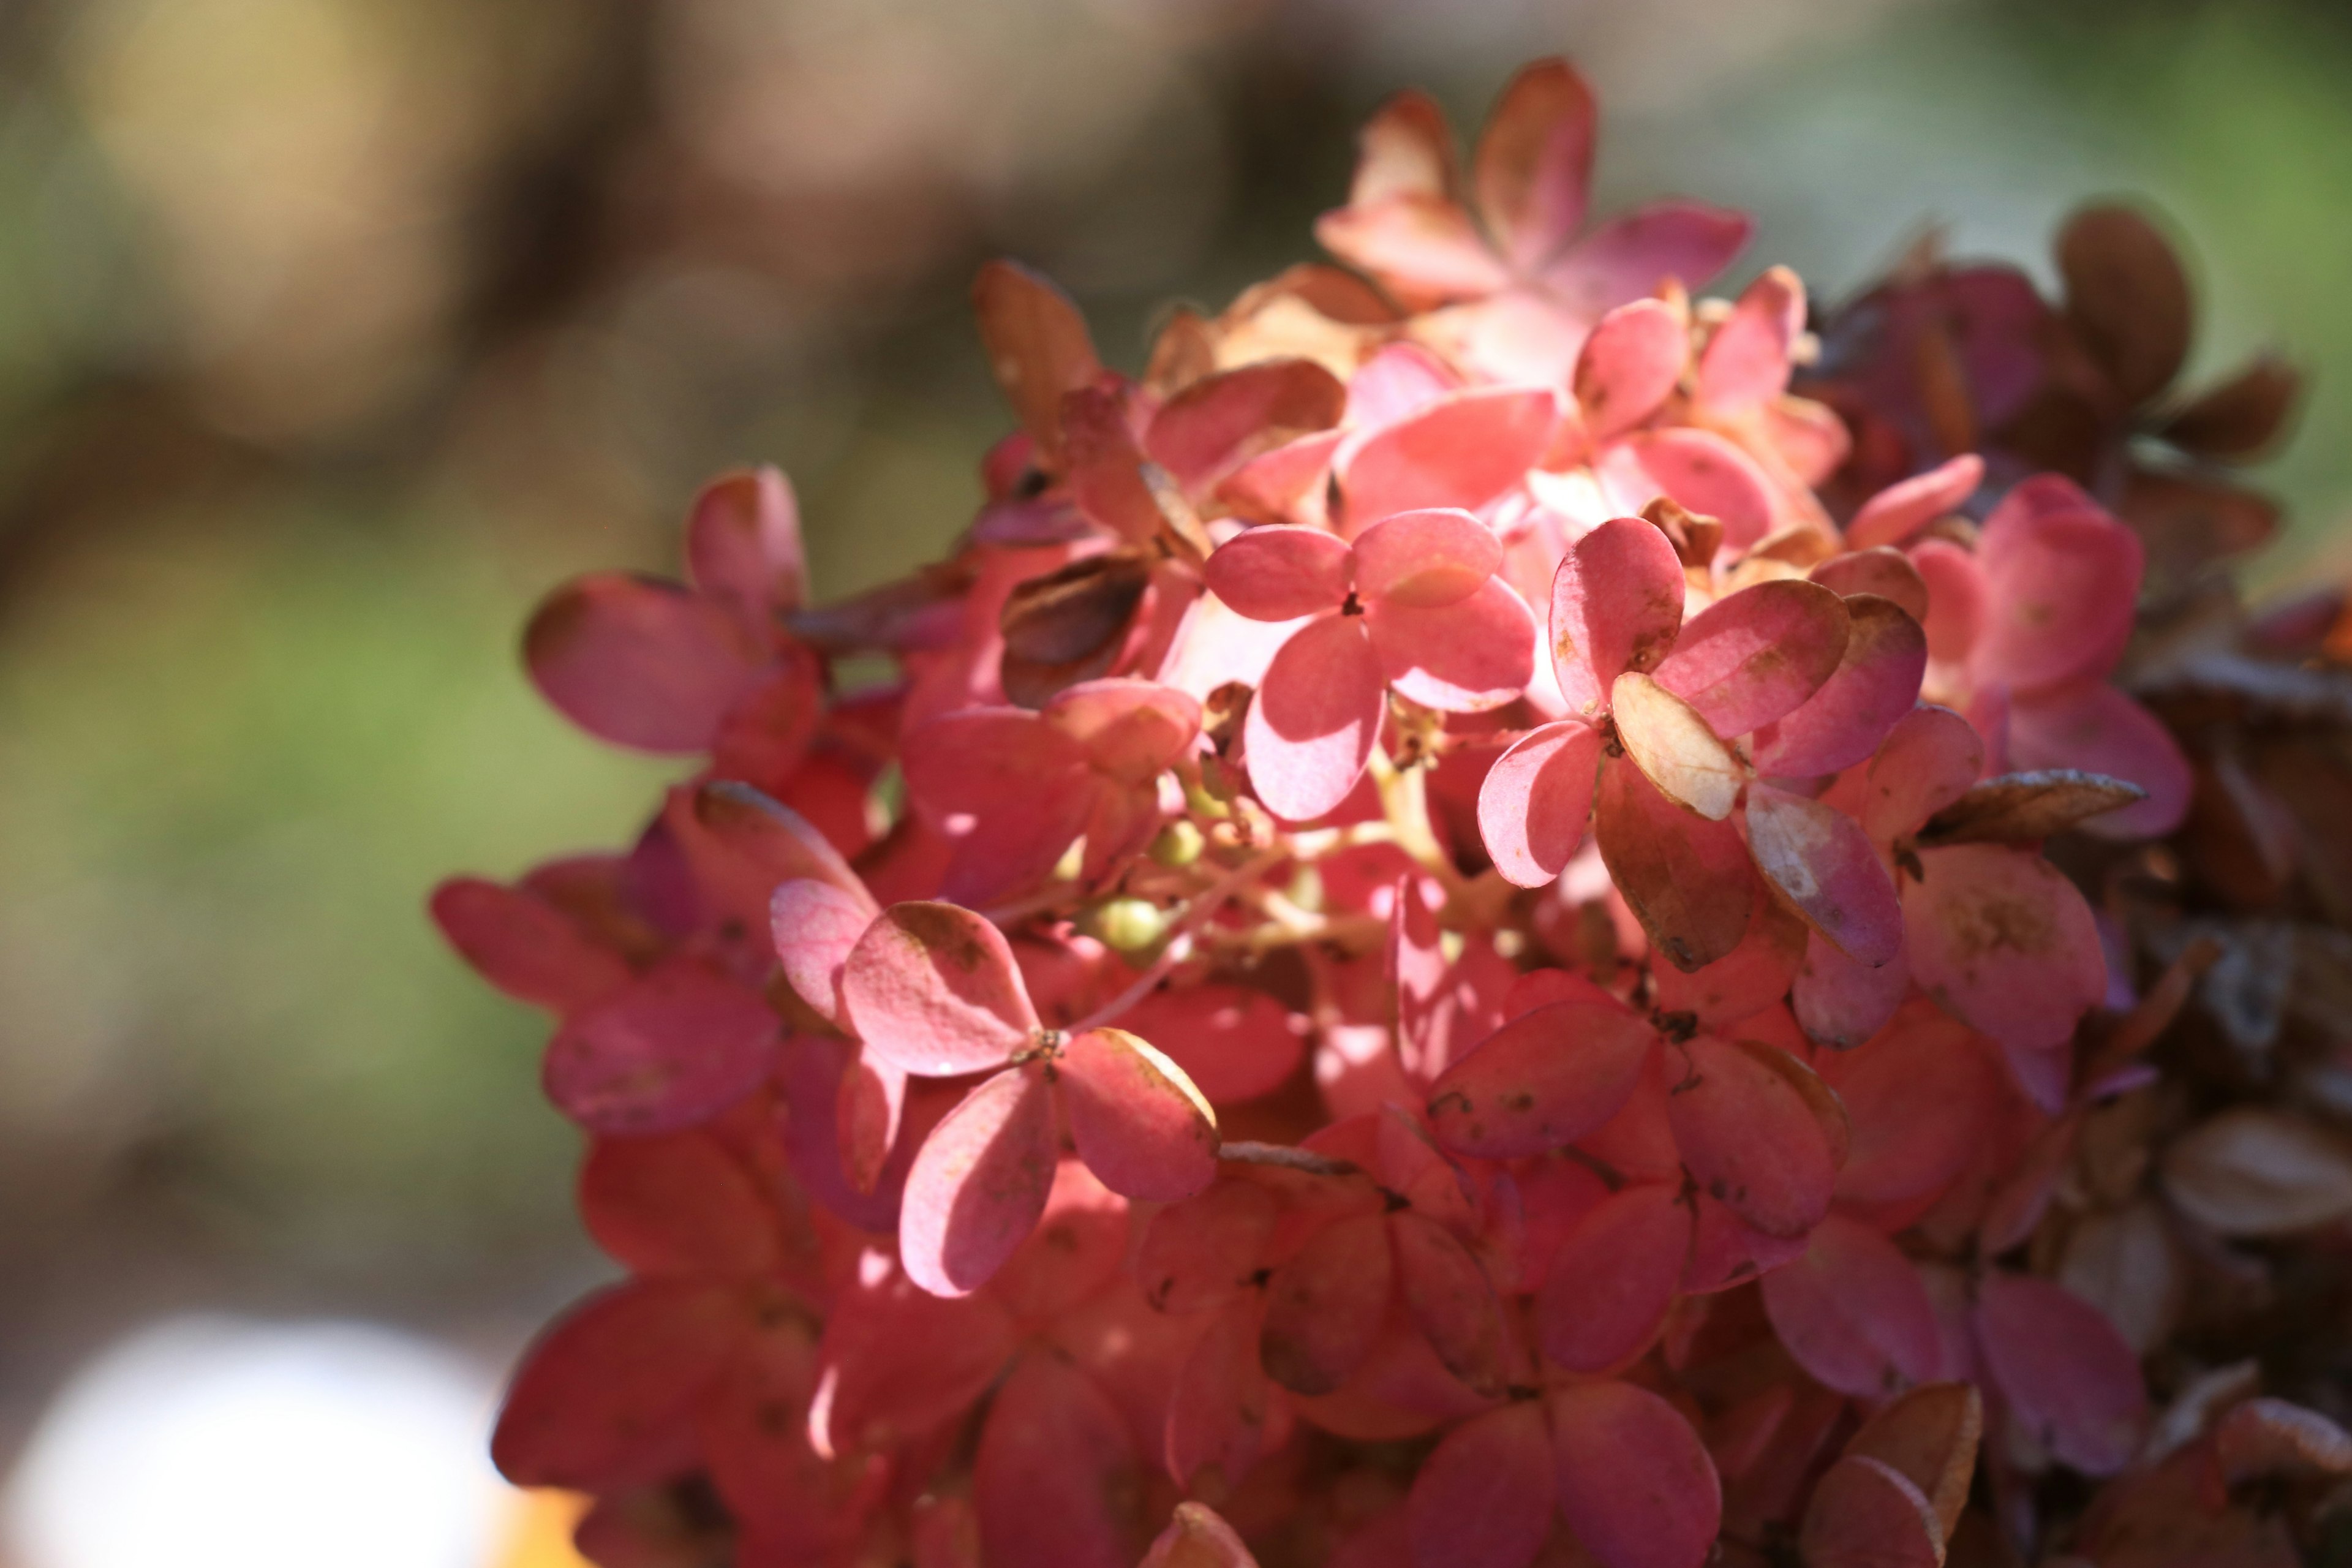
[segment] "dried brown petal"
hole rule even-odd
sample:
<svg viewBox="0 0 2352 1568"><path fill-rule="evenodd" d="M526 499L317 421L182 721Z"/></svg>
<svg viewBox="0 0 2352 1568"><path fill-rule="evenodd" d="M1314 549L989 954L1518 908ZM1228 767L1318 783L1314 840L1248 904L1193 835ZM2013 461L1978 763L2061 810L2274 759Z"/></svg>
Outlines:
<svg viewBox="0 0 2352 1568"><path fill-rule="evenodd" d="M1122 552L1086 558L1017 586L1008 597L1000 619L1004 643L1001 677L1008 700L1022 707L1037 708L1066 687L1106 674L1117 661L1150 579L1150 566L1139 557Z"/></svg>
<svg viewBox="0 0 2352 1568"><path fill-rule="evenodd" d="M2056 1277L2067 1289L2099 1307L2134 1351L2145 1356L2163 1342L2178 1323L2188 1287L2182 1262L2157 1204L2144 1201L2120 1210L2089 1215L2070 1234Z"/></svg>
<svg viewBox="0 0 2352 1568"><path fill-rule="evenodd" d="M2216 1454L2231 1484L2259 1478L2341 1477L2352 1473L2352 1435L2320 1413L2277 1398L2253 1398L2231 1409L2214 1429Z"/></svg>
<svg viewBox="0 0 2352 1568"><path fill-rule="evenodd" d="M2200 458L2242 461L2257 456L2276 439L2301 391L2302 374L2280 358L2263 353L2228 380L2197 396L2158 426L2158 434L2176 447Z"/></svg>
<svg viewBox="0 0 2352 1568"><path fill-rule="evenodd" d="M1975 1386L1964 1382L1919 1385L1872 1415L1846 1445L1844 1455L1870 1457L1900 1473L1918 1489L1937 1513L1941 1537L1948 1538L1958 1523L1968 1496L1982 1426L1982 1403Z"/></svg>
<svg viewBox="0 0 2352 1568"><path fill-rule="evenodd" d="M2352 1216L2352 1152L2309 1122L2268 1110L2244 1106L2221 1114L2193 1130L2168 1149L2162 1164L2166 1194L2189 1216L2226 1237L2282 1236L2310 1229Z"/></svg>
<svg viewBox="0 0 2352 1568"><path fill-rule="evenodd" d="M2134 784L2071 768L2005 774L1980 782L1930 819L1917 836L1923 847L1980 842L2021 843L2038 841L2105 812L2145 798L2147 792Z"/></svg>
<svg viewBox="0 0 2352 1568"><path fill-rule="evenodd" d="M1102 371L1085 322L1076 306L1049 279L1016 263L1001 259L985 264L973 283L972 300L980 332L993 375L1043 457L1053 461L1059 456L1061 399L1066 393L1091 383Z"/></svg>
<svg viewBox="0 0 2352 1568"><path fill-rule="evenodd" d="M2066 285L2066 317L2088 353L2106 370L2125 406L2137 406L2163 390L2177 375L2189 350L2193 307L2187 276L2171 245L2147 217L2126 207L2101 205L2080 209L2067 223L2057 239L2057 261Z"/></svg>

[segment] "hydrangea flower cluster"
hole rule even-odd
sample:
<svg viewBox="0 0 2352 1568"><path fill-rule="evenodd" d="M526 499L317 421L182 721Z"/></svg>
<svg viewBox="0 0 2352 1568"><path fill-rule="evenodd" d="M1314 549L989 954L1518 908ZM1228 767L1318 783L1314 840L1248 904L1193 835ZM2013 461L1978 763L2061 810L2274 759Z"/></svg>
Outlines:
<svg viewBox="0 0 2352 1568"><path fill-rule="evenodd" d="M2143 542L2076 479L1900 443L1922 400L1866 363L1858 328L1828 364L1799 279L1774 267L1729 300L1694 299L1744 247L1744 217L1670 202L1586 229L1595 110L1573 68L1549 61L1511 83L1462 175L1442 116L1407 93L1370 123L1349 200L1317 227L1333 256L1164 327L1139 377L1106 368L1074 306L1039 277L997 262L975 287L982 341L1019 426L982 462L987 500L946 562L849 602L809 603L793 493L772 469L713 481L688 517L682 581L599 574L562 587L531 619L526 661L553 705L604 741L695 761L633 847L438 889L436 919L491 984L554 1015L546 1092L591 1138L578 1197L589 1231L627 1274L553 1324L516 1374L493 1448L509 1479L592 1494L580 1546L602 1565L1479 1568L1995 1563L2038 1543L2037 1478L2125 1472L2149 1438L2149 1403L2133 1345L2028 1249L2095 1110L2151 1079L2144 1056L2211 953L2194 949L2140 992L2118 930L2041 850L2054 834L2159 837L2189 811L2192 773L2165 727L2111 682L2134 626ZM2173 1445L2173 1468L2267 1463L2317 1415L2238 1407L2242 1433ZM2131 1492L2095 1528L2131 1538Z"/></svg>

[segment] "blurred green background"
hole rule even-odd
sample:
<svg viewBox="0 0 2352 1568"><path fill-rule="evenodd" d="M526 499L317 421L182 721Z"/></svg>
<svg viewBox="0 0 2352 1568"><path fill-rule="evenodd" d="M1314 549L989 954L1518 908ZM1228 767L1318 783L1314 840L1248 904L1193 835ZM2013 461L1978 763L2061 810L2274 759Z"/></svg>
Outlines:
<svg viewBox="0 0 2352 1568"><path fill-rule="evenodd" d="M704 473L745 458L782 461L800 485L821 593L857 589L943 546L976 501L975 460L1003 426L962 308L971 269L1001 251L1044 265L1083 300L1109 358L1135 368L1154 311L1176 297L1214 303L1311 247L1309 220L1343 194L1354 125L1390 88L1423 82L1469 121L1526 57L1573 52L1603 95L1602 206L1670 190L1751 208L1762 224L1744 271L1786 259L1833 300L1939 224L1957 252L2042 259L2055 220L2085 195L2142 192L2173 216L2205 303L2198 372L2276 342L2315 375L2299 440L2261 479L2291 502L2294 531L2260 569L2278 582L2328 563L2351 517L2352 23L2336 2L2072 5L1918 0L26 0L0 10L0 1463L72 1361L132 1321L190 1304L412 1321L498 1353L595 1270L568 1209L574 1138L537 1095L538 1019L483 990L436 942L420 903L446 870L510 874L557 850L625 840L667 769L588 743L536 704L513 654L520 620L546 585L593 565L668 566L682 505Z"/></svg>

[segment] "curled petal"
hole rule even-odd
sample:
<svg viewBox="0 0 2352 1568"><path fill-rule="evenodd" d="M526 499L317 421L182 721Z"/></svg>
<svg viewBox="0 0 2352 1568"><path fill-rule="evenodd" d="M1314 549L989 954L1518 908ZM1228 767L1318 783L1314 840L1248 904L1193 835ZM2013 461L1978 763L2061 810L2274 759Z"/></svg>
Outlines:
<svg viewBox="0 0 2352 1568"><path fill-rule="evenodd" d="M1249 777L1260 799L1278 816L1292 822L1310 821L1334 809L1354 787L1377 741L1384 709L1386 680L1379 657L1361 626L1361 617L1332 616L1308 622L1276 652L1251 704L1244 730Z"/></svg>
<svg viewBox="0 0 2352 1568"><path fill-rule="evenodd" d="M1622 673L1652 670L1673 647L1681 626L1686 588L1682 563L1662 531L1641 518L1626 517L1606 520L1570 545L1555 572L1549 612L1552 657L1561 690L1573 710L1594 716L1606 709L1612 687Z"/></svg>
<svg viewBox="0 0 2352 1568"><path fill-rule="evenodd" d="M1040 1072L1014 1068L985 1080L943 1118L922 1144L908 1175L900 1214L899 1247L908 1274L921 1289L940 1296L963 1296L987 1281L1036 1226L1053 1185L1056 1161L1052 1098Z"/></svg>
<svg viewBox="0 0 2352 1568"><path fill-rule="evenodd" d="M1539 727L1522 737L1495 761L1480 787L1477 810L1482 840L1503 877L1519 887L1542 887L1554 880L1582 842L1590 817L1601 747L1600 731L1578 720L1570 720Z"/></svg>
<svg viewBox="0 0 2352 1568"><path fill-rule="evenodd" d="M1462 601L1432 609L1412 608L1390 600L1374 600L1363 618L1390 684L1408 699L1447 712L1480 711L1517 700L1533 677L1536 633L1533 616L1513 588L1499 579L1488 579Z"/></svg>
<svg viewBox="0 0 2352 1568"><path fill-rule="evenodd" d="M1394 1265L1384 1217L1368 1215L1336 1221L1320 1230L1269 1279L1260 1346L1265 1369L1276 1383L1303 1394L1327 1394L1339 1387L1370 1354L1387 1315Z"/></svg>
<svg viewBox="0 0 2352 1568"><path fill-rule="evenodd" d="M1605 440L1644 421L1676 388L1687 362L1689 331L1682 314L1662 300L1642 298L1611 310L1593 327L1578 357L1573 384L1588 432L1594 441Z"/></svg>
<svg viewBox="0 0 2352 1568"><path fill-rule="evenodd" d="M1985 463L1976 454L1962 454L1930 470L1890 486L1865 502L1848 527L1845 539L1850 551L1864 551L1880 546L1900 546L1926 524L1957 511L1982 482Z"/></svg>
<svg viewBox="0 0 2352 1568"><path fill-rule="evenodd" d="M1619 738L1626 755L1663 796L1707 821L1720 822L1730 815L1745 778L1745 769L1696 708L1649 676L1630 672L1618 678L1612 689L1612 704Z"/></svg>
<svg viewBox="0 0 2352 1568"><path fill-rule="evenodd" d="M780 1031L780 1022L759 995L688 960L674 960L567 1019L549 1044L541 1075L547 1095L566 1115L593 1131L608 1134L644 1135L675 1131L707 1121L758 1087L771 1071Z"/></svg>
<svg viewBox="0 0 2352 1568"><path fill-rule="evenodd" d="M1763 1277L1761 1290L1766 1310L1783 1346L1809 1373L1831 1388L1858 1398L1877 1400L1937 1376L1940 1366L1941 1336L1933 1303L1912 1264L1892 1243L1868 1226L1833 1214L1813 1229L1804 1257Z"/></svg>
<svg viewBox="0 0 2352 1568"><path fill-rule="evenodd" d="M1606 1198L1559 1242L1538 1299L1536 1321L1545 1355L1570 1371L1591 1373L1612 1372L1642 1353L1656 1337L1683 1278L1692 1244L1692 1212L1671 1185L1643 1183Z"/></svg>
<svg viewBox="0 0 2352 1568"><path fill-rule="evenodd" d="M1406 1521L1415 1568L1527 1568L1550 1533L1554 1501L1553 1454L1542 1410L1531 1402L1516 1402L1472 1418L1451 1431L1422 1465L1409 1496Z"/></svg>
<svg viewBox="0 0 2352 1568"><path fill-rule="evenodd" d="M2136 1452L2147 1420L2147 1398L2137 1357L2101 1311L2050 1280L1995 1271L1979 1283L1974 1322L1979 1351L2016 1418L2054 1457L2090 1475L2106 1475L2122 1468Z"/></svg>
<svg viewBox="0 0 2352 1568"><path fill-rule="evenodd" d="M945 903L915 901L898 904L882 912L852 951L843 972L842 993L868 1050L903 1070L923 1076L952 1076L998 1066L1031 1041L1040 1026L1009 945L995 925L971 910Z"/></svg>
<svg viewBox="0 0 2352 1568"><path fill-rule="evenodd" d="M2034 1050L2069 1039L2081 1015L2105 995L2105 962L2096 926L2082 893L2062 873L2034 854L1996 845L1965 845L1919 852L1922 879L1905 879L1901 894L1912 974L1916 982L1947 1011L2009 1047Z"/></svg>
<svg viewBox="0 0 2352 1568"><path fill-rule="evenodd" d="M1840 772L1870 757L1916 701L1927 658L1925 633L1911 615L1889 600L1864 593L1845 598L1850 630L1840 664L1825 683L1798 708L1756 731L1751 759L1759 773L1801 777Z"/></svg>
<svg viewBox="0 0 2352 1568"><path fill-rule="evenodd" d="M1557 399L1549 389L1496 387L1454 394L1371 436L1345 458L1339 477L1348 516L1358 526L1403 511L1432 508L1477 509L1518 481L1544 453L1559 420Z"/></svg>
<svg viewBox="0 0 2352 1568"><path fill-rule="evenodd" d="M1349 547L1338 538L1318 529L1297 525L1269 525L1246 531L1220 547L1203 566L1203 578L1210 591L1237 614L1261 621L1285 621L1337 608L1346 598L1350 585L1352 566Z"/></svg>
<svg viewBox="0 0 2352 1568"><path fill-rule="evenodd" d="M1068 1042L1058 1063L1064 1102L1078 1155L1109 1189L1127 1196L1154 1201L1175 1201L1203 1190L1214 1177L1218 1138L1213 1112L1181 1068L1144 1041L1122 1030L1105 1028L1080 1033Z"/></svg>
<svg viewBox="0 0 2352 1568"><path fill-rule="evenodd" d="M1968 1496L1982 1428L1982 1399L1972 1384L1945 1381L1917 1387L1874 1414L1847 1444L1845 1454L1874 1459L1907 1480L1932 1508L1939 1536L1948 1539L1959 1521Z"/></svg>
<svg viewBox="0 0 2352 1568"><path fill-rule="evenodd" d="M1622 1009L1580 1002L1559 1002L1539 1006L1511 1020L1441 1076L1432 1087L1428 1108L1433 1131L1445 1148L1484 1158L1507 1158L1533 1154L1570 1143L1607 1121L1630 1097L1656 1035L1645 1020Z"/></svg>
<svg viewBox="0 0 2352 1568"><path fill-rule="evenodd" d="M1580 1543L1603 1568L1699 1568L1713 1549L1722 1515L1721 1484L1706 1448L1685 1418L1660 1396L1623 1382L1593 1382L1557 1391L1549 1401L1559 1511Z"/></svg>
<svg viewBox="0 0 2352 1568"><path fill-rule="evenodd" d="M2142 706L2111 686L2095 682L2064 693L2041 694L2014 702L2010 714L2010 762L2016 769L2069 768L2122 779L2148 792L2144 799L2088 819L2083 830L2101 837L2128 838L2161 837L2179 826L2187 815L2194 787L2189 767L2169 731Z"/></svg>
<svg viewBox="0 0 2352 1568"><path fill-rule="evenodd" d="M1169 1525L1154 1542L1138 1568L1260 1568L1242 1540L1223 1520L1202 1503L1188 1501L1177 1504Z"/></svg>
<svg viewBox="0 0 2352 1568"><path fill-rule="evenodd" d="M1502 565L1503 549L1494 531L1465 512L1453 508L1402 512L1371 523L1355 540L1353 562L1355 586L1368 599L1380 599L1402 607L1428 609L1456 604L1476 591Z"/></svg>
<svg viewBox="0 0 2352 1568"><path fill-rule="evenodd" d="M1822 688L1839 668L1850 638L1850 616L1845 603L1833 591L1801 579L1765 582L1720 599L1683 628L1671 653L1654 671L1658 684L1691 704L1717 736L1738 737L1792 712Z"/></svg>
<svg viewBox="0 0 2352 1568"><path fill-rule="evenodd" d="M551 703L589 732L614 743L656 752L686 753L707 750L729 710L753 683L762 656L725 602L692 593L675 584L623 574L602 574L579 579L556 591L535 612L524 636L524 658L533 680Z"/></svg>
<svg viewBox="0 0 2352 1568"><path fill-rule="evenodd" d="M1651 939L1676 967L1689 973L1730 954L1746 935L1757 883L1747 846L1729 822L1709 822L1678 807L1654 787L1641 768L1622 758L1603 762L1596 796L1595 834L1603 861L1613 882Z"/></svg>
<svg viewBox="0 0 2352 1568"><path fill-rule="evenodd" d="M1750 850L1760 871L1807 922L1860 963L1874 967L1891 961L1903 948L1904 915L1894 885L1864 828L1853 818L1822 803L1758 783L1748 790L1747 818Z"/></svg>
<svg viewBox="0 0 2352 1568"><path fill-rule="evenodd" d="M1745 1221L1774 1237L1798 1237L1820 1222L1828 1207L1836 1172L1830 1141L1803 1091L1766 1056L1770 1047L1737 1045L1702 1035L1681 1047L1686 1069L1670 1095L1666 1111L1684 1161L1699 1185Z"/></svg>

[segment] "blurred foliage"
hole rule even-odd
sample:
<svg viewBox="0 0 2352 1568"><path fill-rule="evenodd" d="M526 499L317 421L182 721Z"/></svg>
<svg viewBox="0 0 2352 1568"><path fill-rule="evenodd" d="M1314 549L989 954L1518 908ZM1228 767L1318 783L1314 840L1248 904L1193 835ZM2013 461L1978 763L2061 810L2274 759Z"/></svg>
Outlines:
<svg viewBox="0 0 2352 1568"><path fill-rule="evenodd" d="M514 632L546 584L592 564L667 566L678 506L706 470L745 457L782 460L800 484L821 591L860 587L942 546L970 513L978 454L1001 426L961 303L977 260L1007 250L1054 270L1085 300L1110 356L1132 366L1155 310L1180 295L1210 301L1310 249L1307 223L1342 193L1354 123L1391 87L1424 80L1461 111L1533 53L1577 52L1609 101L1602 199L1673 188L1759 213L1755 264L1790 260L1827 296L1855 287L1936 221L1958 252L2042 259L2059 216L2085 195L2139 190L2167 207L2202 270L2205 369L2274 341L2315 374L2302 438L2266 475L2297 519L2271 577L2347 546L2352 302L2337 277L2352 244L2352 36L2326 2L2051 7L2015 0L1676 0L1654 5L1129 0L90 0L15 9L0 36L0 1274L25 1284L0 1312L0 1401L132 1303L175 1294L312 1295L448 1316L542 1304L589 1265L566 1213L572 1139L536 1094L537 1020L486 994L436 947L420 900L447 869L508 874L565 847L625 842L665 767L598 751L539 707L513 661Z"/></svg>

